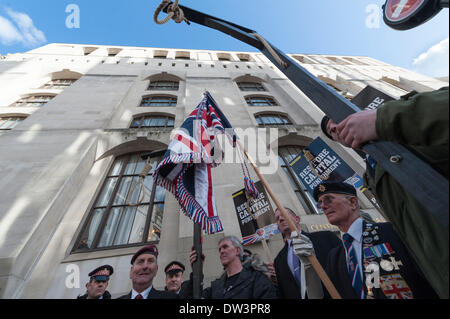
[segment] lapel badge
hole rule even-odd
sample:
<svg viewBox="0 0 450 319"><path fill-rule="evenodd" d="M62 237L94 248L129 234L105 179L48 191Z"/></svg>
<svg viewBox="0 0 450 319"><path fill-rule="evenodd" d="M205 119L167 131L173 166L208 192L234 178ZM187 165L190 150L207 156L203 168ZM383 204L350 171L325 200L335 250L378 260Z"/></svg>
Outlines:
<svg viewBox="0 0 450 319"><path fill-rule="evenodd" d="M325 186L323 185L321 185L320 184L319 189L321 192L325 192L326 190Z"/></svg>

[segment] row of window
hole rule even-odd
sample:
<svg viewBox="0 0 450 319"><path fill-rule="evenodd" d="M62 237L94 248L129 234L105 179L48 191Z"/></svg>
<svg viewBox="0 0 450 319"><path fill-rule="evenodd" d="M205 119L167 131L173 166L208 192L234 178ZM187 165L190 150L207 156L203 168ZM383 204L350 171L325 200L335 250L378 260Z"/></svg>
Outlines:
<svg viewBox="0 0 450 319"><path fill-rule="evenodd" d="M149 115L143 116L135 117L131 123L130 128L157 128L174 127L175 120L173 116L160 116L158 115L154 116ZM292 123L287 116L280 114L273 113L275 114L264 114L256 115L255 118L259 126L264 127L290 125L292 125ZM27 116L11 116L9 117L0 117L0 130L11 130L22 122Z"/></svg>
<svg viewBox="0 0 450 319"><path fill-rule="evenodd" d="M175 81L151 81L148 90L164 90L177 91L179 88L179 82ZM266 90L262 84L257 82L238 82L237 84L240 90L243 91L266 91Z"/></svg>
<svg viewBox="0 0 450 319"><path fill-rule="evenodd" d="M176 51L174 57L175 59L184 60L191 60L191 52L185 51ZM158 59L167 59L169 52L165 50L156 50L153 55L153 58ZM234 61L232 55L228 53L216 53L218 61ZM254 59L248 54L240 53L242 54L237 53L236 56L240 62L254 62ZM116 48L108 48L107 53L109 57L113 57L122 51L122 49ZM97 47L86 47L82 49L85 56L89 55L98 49ZM199 53L199 58L201 58L201 55L206 55L206 60L211 60L211 55L207 52L203 53Z"/></svg>
<svg viewBox="0 0 450 319"><path fill-rule="evenodd" d="M139 106L142 107L176 107L177 103L177 97L171 96L163 96L153 95L155 96L144 97L141 102ZM54 98L54 95L32 95L21 99L11 105L11 107L41 107ZM276 106L278 105L272 97L260 96L245 97L248 106L252 106L256 107L261 106Z"/></svg>
<svg viewBox="0 0 450 319"><path fill-rule="evenodd" d="M14 103L10 106L17 107L42 107L54 97L53 95L44 95L33 95L25 97ZM158 96L144 97L140 105L140 106L166 107L176 106L177 102L176 97ZM151 81L148 90L156 90L177 91L179 88L179 82L175 81ZM248 106L275 106L277 105L273 98L267 97L248 97L246 99ZM53 80L45 84L43 88L50 89L65 89L77 80ZM266 91L262 84L251 82L238 82L238 87L243 91Z"/></svg>
<svg viewBox="0 0 450 319"><path fill-rule="evenodd" d="M151 96L147 97L144 97L141 102L140 107L175 107L177 104L177 97L169 96ZM248 106L252 106L256 107L261 106L279 106L272 97L262 96L252 96L245 98Z"/></svg>

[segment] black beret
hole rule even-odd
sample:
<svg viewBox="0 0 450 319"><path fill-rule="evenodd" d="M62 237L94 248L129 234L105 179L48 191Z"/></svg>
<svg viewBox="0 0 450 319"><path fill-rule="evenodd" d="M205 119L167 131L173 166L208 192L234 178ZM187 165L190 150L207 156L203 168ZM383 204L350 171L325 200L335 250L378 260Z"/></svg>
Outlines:
<svg viewBox="0 0 450 319"><path fill-rule="evenodd" d="M98 281L107 281L114 271L112 266L108 265L104 265L99 267L98 267L89 273L88 276Z"/></svg>
<svg viewBox="0 0 450 319"><path fill-rule="evenodd" d="M136 252L133 256L131 260L131 264L133 265L136 258L145 253L149 254L153 254L156 257L158 257L158 250L156 246L152 244L149 245L144 247L143 247Z"/></svg>
<svg viewBox="0 0 450 319"><path fill-rule="evenodd" d="M315 200L318 201L318 198L322 195L328 193L333 193L344 194L353 196L357 196L356 189L351 185L347 183L343 182L330 182L324 181L315 188L313 194Z"/></svg>
<svg viewBox="0 0 450 319"><path fill-rule="evenodd" d="M325 115L322 120L321 123L321 129L324 134L330 139L333 140L332 136L327 132L327 125L330 119L329 117Z"/></svg>
<svg viewBox="0 0 450 319"><path fill-rule="evenodd" d="M185 268L185 266L180 262L176 261L172 261L165 267L164 271L166 274L169 273L184 272Z"/></svg>

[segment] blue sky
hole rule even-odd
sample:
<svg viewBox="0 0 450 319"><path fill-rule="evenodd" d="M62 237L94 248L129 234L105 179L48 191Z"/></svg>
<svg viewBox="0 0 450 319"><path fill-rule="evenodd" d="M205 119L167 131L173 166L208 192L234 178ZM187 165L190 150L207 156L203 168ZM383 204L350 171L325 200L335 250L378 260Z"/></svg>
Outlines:
<svg viewBox="0 0 450 319"><path fill-rule="evenodd" d="M396 31L386 26L382 20L381 7L386 0L223 0L180 0L180 4L228 20L257 31L277 47L288 53L355 55L369 56L385 62L432 76L445 76L449 75L448 58L449 16L448 9L443 9L436 17L419 27L406 31ZM126 1L112 0L70 0L66 1L44 0L0 0L0 54L24 52L51 42L127 46L244 51L256 51L253 48L216 31L197 25L176 24L172 21L162 26L153 23L153 12L161 0L130 0ZM80 10L80 28L67 28L66 20L70 13L66 13L66 7L71 4L76 4ZM365 23L369 19L372 25ZM365 11L374 8L380 9L376 10Z"/></svg>

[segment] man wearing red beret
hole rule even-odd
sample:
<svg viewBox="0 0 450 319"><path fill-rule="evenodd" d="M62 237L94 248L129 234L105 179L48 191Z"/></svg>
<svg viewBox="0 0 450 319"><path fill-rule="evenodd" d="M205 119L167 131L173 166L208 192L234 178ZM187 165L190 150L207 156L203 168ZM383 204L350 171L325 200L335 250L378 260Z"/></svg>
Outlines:
<svg viewBox="0 0 450 319"><path fill-rule="evenodd" d="M178 295L171 292L161 291L155 289L152 284L153 280L157 273L158 269L157 261L158 251L156 245L148 245L138 250L133 256L131 260L130 278L132 282L132 290L126 295L120 297L117 299L177 299Z"/></svg>

